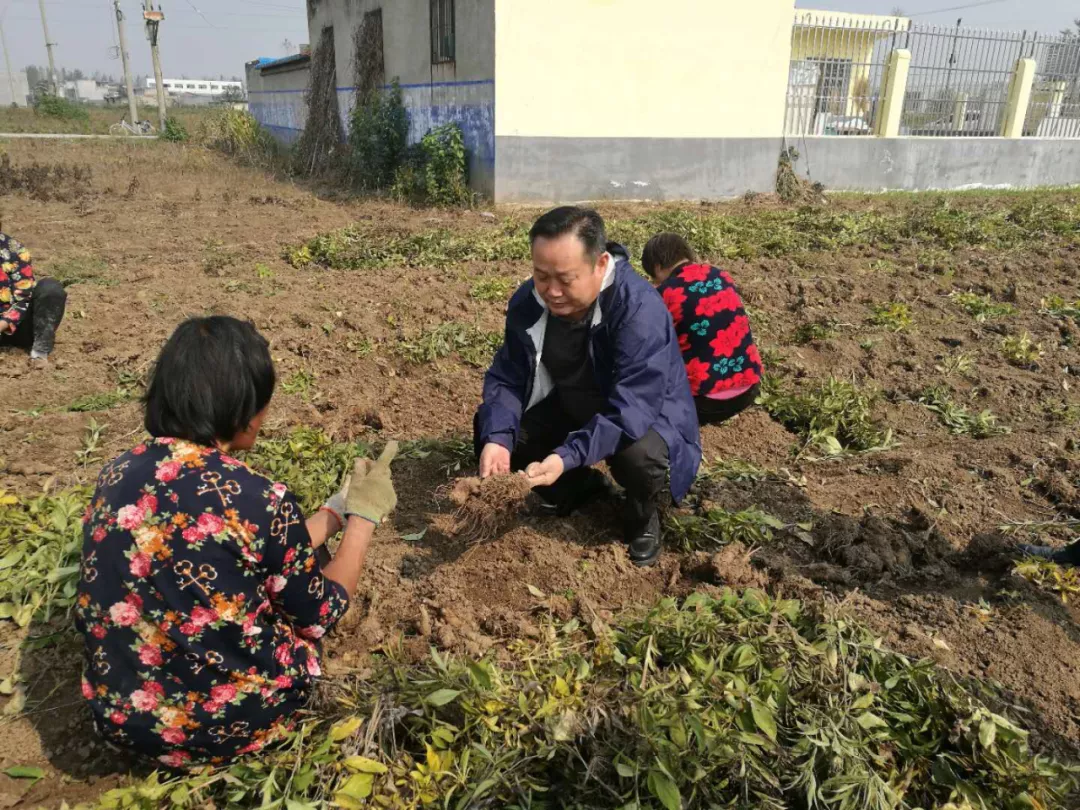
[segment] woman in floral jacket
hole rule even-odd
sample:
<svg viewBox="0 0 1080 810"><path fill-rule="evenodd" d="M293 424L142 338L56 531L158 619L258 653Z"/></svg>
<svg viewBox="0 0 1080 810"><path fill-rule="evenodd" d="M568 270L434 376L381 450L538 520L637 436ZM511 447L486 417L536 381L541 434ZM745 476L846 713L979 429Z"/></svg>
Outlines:
<svg viewBox="0 0 1080 810"><path fill-rule="evenodd" d="M397 447L390 447L377 464L359 461L349 484L312 518L304 521L298 502L283 484L272 482L229 455L253 446L274 389L275 373L266 342L251 325L225 316L189 320L177 329L160 354L145 401L147 430L152 437L104 467L86 515L77 625L85 640L85 669L82 688L101 734L109 741L154 756L172 768L224 760L260 749L290 729L294 712L303 707L320 672L318 642L344 614L358 581L374 528L397 504L388 468ZM345 532L336 557L322 570L315 551L342 528Z"/></svg>

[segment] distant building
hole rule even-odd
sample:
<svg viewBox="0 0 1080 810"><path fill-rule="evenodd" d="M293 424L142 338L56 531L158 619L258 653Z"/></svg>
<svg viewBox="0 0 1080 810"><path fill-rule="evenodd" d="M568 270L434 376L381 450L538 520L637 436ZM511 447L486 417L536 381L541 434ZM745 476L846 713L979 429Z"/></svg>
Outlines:
<svg viewBox="0 0 1080 810"><path fill-rule="evenodd" d="M165 78L163 82L166 92L175 95L188 94L198 96L213 97L220 96L229 91L238 91L243 92L243 81L221 81L201 79L175 79ZM150 77L147 81L147 89L152 92L156 92L156 78Z"/></svg>
<svg viewBox="0 0 1080 810"><path fill-rule="evenodd" d="M78 80L68 80L60 83L62 94L69 101L89 103L103 103L116 101L120 96L119 86L112 84L91 79L82 79Z"/></svg>
<svg viewBox="0 0 1080 810"><path fill-rule="evenodd" d="M4 72L0 72L0 106L7 107L12 105L24 107L28 106L30 93L26 71L20 71L10 76ZM14 86L14 98L11 94Z"/></svg>

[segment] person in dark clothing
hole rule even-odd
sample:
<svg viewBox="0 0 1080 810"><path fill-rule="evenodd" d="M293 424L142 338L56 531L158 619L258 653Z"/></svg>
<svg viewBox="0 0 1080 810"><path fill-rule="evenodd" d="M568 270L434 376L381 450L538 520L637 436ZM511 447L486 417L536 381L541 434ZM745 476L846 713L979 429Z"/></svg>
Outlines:
<svg viewBox="0 0 1080 810"><path fill-rule="evenodd" d="M1040 545L1021 544L1017 547L1021 554L1046 560L1062 565L1080 566L1080 541L1060 548Z"/></svg>
<svg viewBox="0 0 1080 810"><path fill-rule="evenodd" d="M604 221L596 212L576 207L560 207L539 218L530 233L534 274L509 301L504 343L485 378L483 402L475 418L475 440L482 477L522 470L552 513L567 514L606 490L606 477L590 468L605 459L627 498L625 535L633 563L643 566L655 564L661 548L659 506L683 499L696 476L701 454L697 420L676 337L662 300L632 268L624 247L606 241Z"/></svg>
<svg viewBox="0 0 1080 810"><path fill-rule="evenodd" d="M661 233L647 243L642 256L642 268L653 279L671 315L676 330L700 424L717 424L727 421L756 402L763 370L760 354L754 342L746 312L733 280L727 272L707 264L699 263L693 250L684 238L674 233Z"/></svg>
<svg viewBox="0 0 1080 810"><path fill-rule="evenodd" d="M14 239L0 232L0 346L9 345L29 350L31 359L40 360L47 358L54 348L56 331L64 315L67 295L61 284L53 279L36 279L28 250Z"/></svg>

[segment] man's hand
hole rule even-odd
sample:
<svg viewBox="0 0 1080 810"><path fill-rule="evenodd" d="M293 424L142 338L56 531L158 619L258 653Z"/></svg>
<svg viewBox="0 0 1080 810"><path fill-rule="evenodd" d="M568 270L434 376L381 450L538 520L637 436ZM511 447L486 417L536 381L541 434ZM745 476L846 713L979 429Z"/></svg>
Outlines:
<svg viewBox="0 0 1080 810"><path fill-rule="evenodd" d="M489 443L484 446L480 458L480 478L485 479L493 475L509 474L511 470L511 455L508 449L497 443Z"/></svg>
<svg viewBox="0 0 1080 810"><path fill-rule="evenodd" d="M564 471L564 464L562 458L557 454L552 454L541 462L537 462L529 465L525 472L526 476L531 487L550 486L556 483Z"/></svg>

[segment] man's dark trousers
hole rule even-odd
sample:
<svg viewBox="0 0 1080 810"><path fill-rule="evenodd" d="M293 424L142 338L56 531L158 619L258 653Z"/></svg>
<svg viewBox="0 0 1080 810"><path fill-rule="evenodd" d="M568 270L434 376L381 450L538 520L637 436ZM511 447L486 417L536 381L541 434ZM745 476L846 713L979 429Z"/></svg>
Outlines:
<svg viewBox="0 0 1080 810"><path fill-rule="evenodd" d="M612 474L618 484L626 490L627 504L625 523L626 537L633 537L645 528L652 514L659 505L671 501L668 479L669 457L667 445L657 431L651 430L637 442L627 442L607 461ZM514 471L524 470L529 464L542 461L563 444L570 433L582 428L586 424L572 418L560 404L558 394L553 394L523 414L517 444L511 455L511 466ZM566 472L553 486L536 488L535 492L547 502L555 506L574 502L576 498L589 484L589 476L599 474L586 466Z"/></svg>

